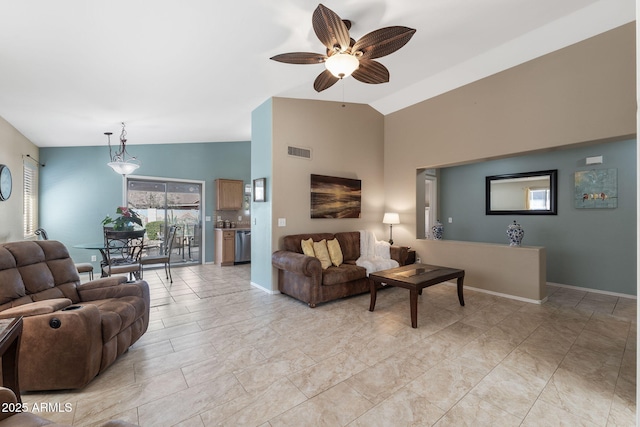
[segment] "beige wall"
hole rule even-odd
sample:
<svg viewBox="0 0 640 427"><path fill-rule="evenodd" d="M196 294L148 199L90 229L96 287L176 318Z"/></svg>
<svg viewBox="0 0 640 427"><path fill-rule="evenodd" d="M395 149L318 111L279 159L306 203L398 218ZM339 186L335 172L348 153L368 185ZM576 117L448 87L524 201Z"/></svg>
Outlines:
<svg viewBox="0 0 640 427"><path fill-rule="evenodd" d="M428 256L428 262L437 265L448 265L465 270L464 285L503 295L509 295L525 301L538 303L546 299L546 248L531 246L524 246L515 248L505 245L445 240L430 240L425 242L425 249Z"/></svg>
<svg viewBox="0 0 640 427"><path fill-rule="evenodd" d="M394 240L399 244L413 246L426 262L435 249L432 242L416 239L416 172L418 168L443 166L554 148L591 141L613 139L634 135L636 130L635 73L635 22L595 37L386 116L385 121L385 204L387 209L401 212L401 225L394 227Z"/></svg>
<svg viewBox="0 0 640 427"><path fill-rule="evenodd" d="M272 234L273 250L278 250L283 235L317 232L334 232L367 229L375 231L379 239L387 238L382 223L384 204L383 177L383 130L384 120L382 115L368 105L343 103L282 98L273 98L273 177ZM310 219L310 174L315 174L357 179L362 180L362 213L360 219ZM312 149L312 160L289 157L286 149L290 145ZM286 218L286 227L278 227L278 218ZM277 289L277 281L273 279L273 289Z"/></svg>
<svg viewBox="0 0 640 427"><path fill-rule="evenodd" d="M38 148L6 121L0 117L0 164L4 164L8 166L12 174L13 184L12 194L8 200L4 201L0 201L0 242L23 240L23 199L22 195L23 179L23 157L28 154L37 159L39 158L38 153Z"/></svg>

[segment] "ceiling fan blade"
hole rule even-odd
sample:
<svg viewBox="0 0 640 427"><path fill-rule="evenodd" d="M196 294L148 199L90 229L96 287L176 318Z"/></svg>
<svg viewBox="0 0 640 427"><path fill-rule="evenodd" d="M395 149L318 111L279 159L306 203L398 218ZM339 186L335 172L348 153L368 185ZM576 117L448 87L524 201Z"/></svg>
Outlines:
<svg viewBox="0 0 640 427"><path fill-rule="evenodd" d="M285 63L294 64L316 64L326 62L327 56L318 53L300 52L293 52L291 53L280 54L270 58L272 60Z"/></svg>
<svg viewBox="0 0 640 427"><path fill-rule="evenodd" d="M377 84L389 82L389 71L384 65L376 61L368 59L361 59L360 62L359 68L352 73L352 77L361 82L371 84Z"/></svg>
<svg viewBox="0 0 640 427"><path fill-rule="evenodd" d="M332 74L329 70L325 70L314 80L314 88L318 93L330 87L336 83L339 79Z"/></svg>
<svg viewBox="0 0 640 427"><path fill-rule="evenodd" d="M393 26L379 29L369 33L360 38L352 48L352 52L362 51L362 59L372 59L382 57L394 52L404 46L412 37L417 30L401 26Z"/></svg>
<svg viewBox="0 0 640 427"><path fill-rule="evenodd" d="M341 52L345 50L349 47L350 36L348 28L337 14L320 3L315 10L312 17L312 24L315 32L320 41L330 50L333 50L335 46L339 46Z"/></svg>

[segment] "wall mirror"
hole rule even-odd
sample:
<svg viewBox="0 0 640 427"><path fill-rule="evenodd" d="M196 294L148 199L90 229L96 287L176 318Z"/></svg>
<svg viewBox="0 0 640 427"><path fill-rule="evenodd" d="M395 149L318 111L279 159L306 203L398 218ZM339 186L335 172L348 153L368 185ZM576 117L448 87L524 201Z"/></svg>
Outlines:
<svg viewBox="0 0 640 427"><path fill-rule="evenodd" d="M528 215L557 215L557 170L542 171L486 176L486 215L507 215L511 214Z"/></svg>

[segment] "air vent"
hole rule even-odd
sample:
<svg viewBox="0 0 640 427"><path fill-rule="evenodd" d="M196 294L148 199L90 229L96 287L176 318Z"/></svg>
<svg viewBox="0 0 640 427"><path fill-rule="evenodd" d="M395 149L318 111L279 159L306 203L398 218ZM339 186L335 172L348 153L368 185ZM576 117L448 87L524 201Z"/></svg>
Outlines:
<svg viewBox="0 0 640 427"><path fill-rule="evenodd" d="M288 155L290 156L307 159L311 159L312 152L311 149L298 147L290 146L288 146Z"/></svg>

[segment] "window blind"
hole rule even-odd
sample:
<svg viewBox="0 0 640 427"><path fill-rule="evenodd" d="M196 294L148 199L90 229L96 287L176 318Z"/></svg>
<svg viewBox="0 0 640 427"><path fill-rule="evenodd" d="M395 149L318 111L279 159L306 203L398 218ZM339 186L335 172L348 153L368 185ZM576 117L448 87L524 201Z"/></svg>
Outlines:
<svg viewBox="0 0 640 427"><path fill-rule="evenodd" d="M37 191L38 175L37 165L32 164L26 160L23 164L23 220L24 238L33 237L37 226L37 203L38 193Z"/></svg>

